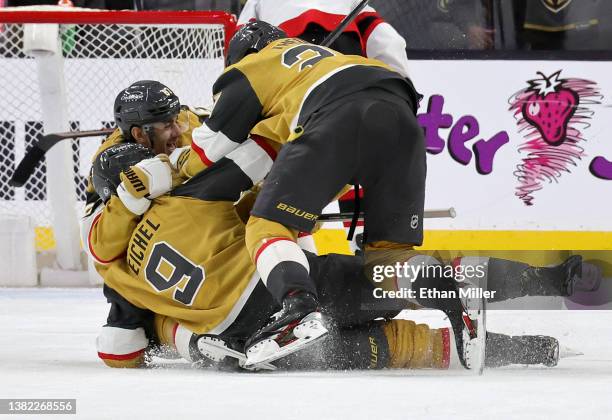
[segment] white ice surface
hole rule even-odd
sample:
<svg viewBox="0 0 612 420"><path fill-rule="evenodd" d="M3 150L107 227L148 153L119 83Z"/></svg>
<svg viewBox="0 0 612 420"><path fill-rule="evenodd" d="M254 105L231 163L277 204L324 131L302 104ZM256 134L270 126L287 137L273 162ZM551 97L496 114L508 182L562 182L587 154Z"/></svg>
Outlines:
<svg viewBox="0 0 612 420"><path fill-rule="evenodd" d="M99 328L106 320L107 306L100 289L0 289L0 398L77 398L77 415L53 416L49 418L134 419L317 419L522 419L575 419L584 420L612 418L612 311L489 311L488 330L513 334L545 334L557 336L562 344L585 353L580 357L562 360L556 368L532 367L517 367L486 371L483 377L470 376L462 372L407 371L235 374L193 370L184 363L167 364L164 368L143 370L118 370L105 367L97 358L94 342ZM419 320L437 326L445 322L433 311L418 312Z"/></svg>

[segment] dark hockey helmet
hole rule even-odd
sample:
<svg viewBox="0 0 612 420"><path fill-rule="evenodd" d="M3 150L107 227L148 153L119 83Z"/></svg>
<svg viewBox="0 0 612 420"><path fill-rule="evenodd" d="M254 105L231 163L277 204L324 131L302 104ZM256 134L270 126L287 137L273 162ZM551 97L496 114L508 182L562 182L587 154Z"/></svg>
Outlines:
<svg viewBox="0 0 612 420"><path fill-rule="evenodd" d="M254 21L246 24L240 29L236 33L230 41L226 62L227 66L233 65L249 54L256 53L260 51L273 41L288 37L286 33L281 29L266 22L262 21Z"/></svg>
<svg viewBox="0 0 612 420"><path fill-rule="evenodd" d="M114 107L114 114L116 125L119 127L126 138L131 138L131 128L134 126L141 126L152 123L169 121L180 112L180 102L178 97L174 94L172 90L160 82L149 80L142 80L134 83L119 93L115 100Z"/></svg>
<svg viewBox="0 0 612 420"><path fill-rule="evenodd" d="M116 193L116 190L120 183L120 174L131 166L135 165L145 159L155 157L154 152L145 146L135 143L120 143L110 147L99 154L94 161L92 168L92 180L95 191L105 204L112 195Z"/></svg>

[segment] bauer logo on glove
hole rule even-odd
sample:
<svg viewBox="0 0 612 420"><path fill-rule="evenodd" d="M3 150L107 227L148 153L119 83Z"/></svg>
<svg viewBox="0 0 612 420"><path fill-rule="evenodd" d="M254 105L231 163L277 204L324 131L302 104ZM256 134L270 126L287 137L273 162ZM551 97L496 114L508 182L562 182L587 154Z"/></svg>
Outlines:
<svg viewBox="0 0 612 420"><path fill-rule="evenodd" d="M132 189L133 189L137 192L141 192L146 190L146 188L143 183L139 176L131 168L124 172L125 176L130 183L131 183Z"/></svg>

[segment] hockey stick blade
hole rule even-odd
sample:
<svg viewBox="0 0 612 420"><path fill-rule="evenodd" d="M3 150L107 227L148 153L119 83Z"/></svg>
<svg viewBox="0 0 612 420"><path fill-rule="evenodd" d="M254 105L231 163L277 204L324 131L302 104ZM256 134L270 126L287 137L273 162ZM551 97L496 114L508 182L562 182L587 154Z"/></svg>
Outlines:
<svg viewBox="0 0 612 420"><path fill-rule="evenodd" d="M350 25L361 11L368 5L369 0L363 0L352 12L343 19L333 32L332 32L322 41L321 45L325 47L329 47L340 35L348 25Z"/></svg>
<svg viewBox="0 0 612 420"><path fill-rule="evenodd" d="M103 130L79 131L60 133L54 133L42 136L25 155L15 170L8 184L13 187L22 187L27 181L41 161L48 150L61 141L66 139L86 137L96 137L109 135L115 129L101 129Z"/></svg>

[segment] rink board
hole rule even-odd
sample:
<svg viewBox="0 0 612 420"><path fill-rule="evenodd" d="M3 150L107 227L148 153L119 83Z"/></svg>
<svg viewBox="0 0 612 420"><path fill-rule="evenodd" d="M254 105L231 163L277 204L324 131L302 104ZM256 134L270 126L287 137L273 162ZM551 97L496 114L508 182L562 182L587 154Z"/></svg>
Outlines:
<svg viewBox="0 0 612 420"><path fill-rule="evenodd" d="M425 219L425 249L518 250L612 250L612 219L609 214L612 203L612 181L601 177L611 175L612 165L595 165L599 171L593 171L593 161L600 156L596 162L612 161L612 102L608 99L612 92L612 62L542 61L411 60L411 74L418 91L424 95L419 111L419 122L428 129L426 208L432 209L454 207L458 216L453 219ZM554 174L543 178L528 205L517 194L521 185L519 168L530 156L524 149L537 127L525 120L521 107L510 109L518 91L524 91L528 98L530 81L537 85L540 74L550 77L558 72L559 89L574 90L579 99L572 117L565 124L566 132L581 139L575 143L577 156L567 156L567 140L556 146L544 142L541 148L545 155L565 158L555 172L550 167L560 162L542 162L538 174ZM335 226L325 225L335 231L314 235L318 248L328 251L348 252L348 247L342 239L345 233L339 223ZM482 153L483 145L492 140L499 142L486 153Z"/></svg>

